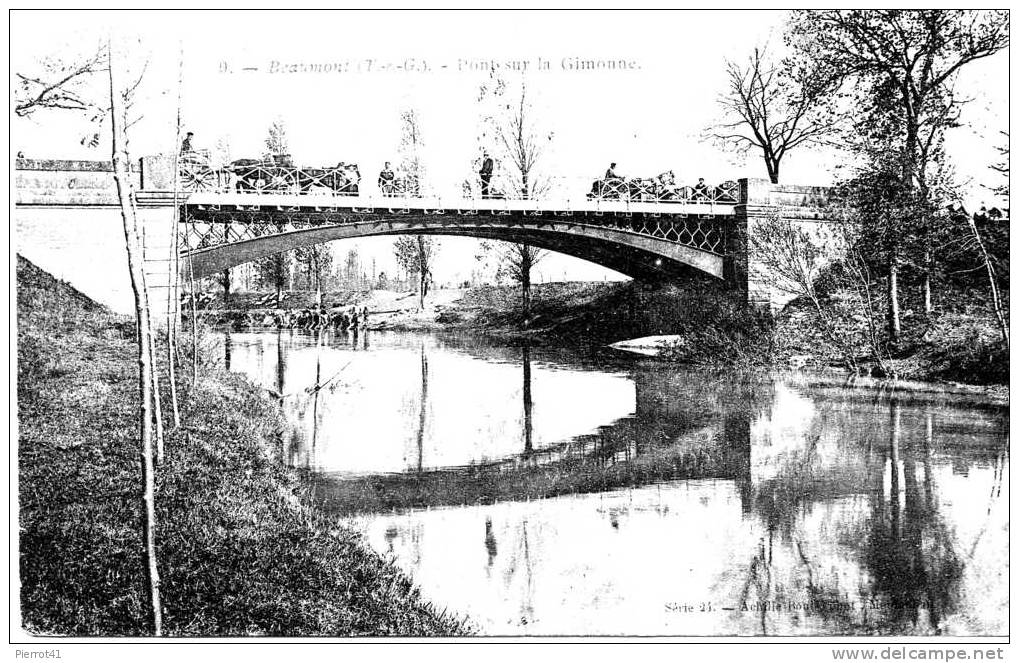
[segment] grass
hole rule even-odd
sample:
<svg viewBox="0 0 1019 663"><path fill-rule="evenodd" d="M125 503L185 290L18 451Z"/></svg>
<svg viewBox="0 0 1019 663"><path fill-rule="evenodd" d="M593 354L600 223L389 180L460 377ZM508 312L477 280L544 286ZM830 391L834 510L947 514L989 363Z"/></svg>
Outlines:
<svg viewBox="0 0 1019 663"><path fill-rule="evenodd" d="M1002 340L984 287L963 287L957 285L944 285L937 290L934 313L928 319L922 312L922 303L913 291L905 291L901 297L903 329L902 339L886 363L899 379L910 380L955 382L977 385L1007 385L1009 380L1008 352ZM844 364L840 352L821 331L814 309L804 301L794 301L775 317L775 355L778 362L819 366ZM872 350L863 342L865 325L862 315L853 320L843 316L837 321L843 331L853 333L858 342L854 349L862 368L873 362ZM827 294L836 297L845 294L837 290ZM879 319L875 323L883 327L886 321ZM1008 290L1003 293L1007 304Z"/></svg>
<svg viewBox="0 0 1019 663"><path fill-rule="evenodd" d="M609 283L551 283L532 286L531 315L526 321L520 306L519 287L485 287L471 289L454 309L439 318L451 325L478 329L498 334L521 335L553 344L606 344L638 337L667 334L683 337L687 342L672 349L667 358L686 363L715 365L748 364L766 362L770 354L770 324L764 317L755 315L739 304L738 295L717 282L693 277L682 283L652 287L633 282Z"/></svg>
<svg viewBox="0 0 1019 663"><path fill-rule="evenodd" d="M281 463L279 446L284 423L276 407L250 383L227 373L208 373L197 384L181 384L184 427L166 439L166 461L157 471L158 544L166 636L272 635L279 636L444 636L468 633L466 623L423 602L408 577L369 549L357 534L305 505L309 484ZM151 632L140 530L141 484L137 417L137 378L132 321L115 315L20 258L18 262L18 383L21 618L25 629L36 634L83 635L143 635Z"/></svg>
<svg viewBox="0 0 1019 663"><path fill-rule="evenodd" d="M845 357L822 332L812 306L796 300L774 316L749 310L740 301L740 296L717 282L692 278L685 282L652 288L635 283L553 283L533 286L531 316L525 325L518 286L472 288L459 303L438 316L448 327L475 330L553 344L601 344L652 335L674 335L678 339L663 352L663 359L696 365L735 368L779 366L845 367ZM936 312L928 321L920 313L921 303L902 295L904 338L889 365L899 379L960 382L981 385L1008 384L1008 356L983 288L955 286L940 289ZM862 316L840 322L862 340L865 323ZM868 364L870 349L861 343L857 349L859 362Z"/></svg>

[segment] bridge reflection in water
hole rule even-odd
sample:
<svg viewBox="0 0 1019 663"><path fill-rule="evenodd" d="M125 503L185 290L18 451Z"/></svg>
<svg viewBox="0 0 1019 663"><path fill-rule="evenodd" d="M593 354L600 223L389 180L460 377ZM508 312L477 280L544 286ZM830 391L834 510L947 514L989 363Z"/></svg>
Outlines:
<svg viewBox="0 0 1019 663"><path fill-rule="evenodd" d="M280 392L298 430L288 449L293 463L315 469L317 503L363 530L369 542L412 574L427 598L472 618L486 634L580 634L1001 634L1007 631L1007 413L989 406L941 397L911 400L805 377L736 377L538 348L498 347L462 340L372 334L367 354L364 340L277 336L233 335L230 362Z"/></svg>

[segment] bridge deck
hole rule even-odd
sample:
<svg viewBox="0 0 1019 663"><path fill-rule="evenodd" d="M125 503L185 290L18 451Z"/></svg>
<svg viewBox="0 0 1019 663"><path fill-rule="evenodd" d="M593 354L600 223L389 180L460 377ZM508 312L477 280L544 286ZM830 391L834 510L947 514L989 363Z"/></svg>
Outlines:
<svg viewBox="0 0 1019 663"><path fill-rule="evenodd" d="M391 212L430 214L484 214L585 215L705 216L734 216L735 204L688 201L651 202L607 199L537 199L531 200L509 199L472 199L433 197L386 197L374 195L336 195L313 193L298 194L292 193L195 192L178 194L178 203L198 207L231 207L241 209L278 209L282 211L321 211L342 210L380 213ZM174 198L173 191L140 191L136 196L140 205L153 207L172 206Z"/></svg>

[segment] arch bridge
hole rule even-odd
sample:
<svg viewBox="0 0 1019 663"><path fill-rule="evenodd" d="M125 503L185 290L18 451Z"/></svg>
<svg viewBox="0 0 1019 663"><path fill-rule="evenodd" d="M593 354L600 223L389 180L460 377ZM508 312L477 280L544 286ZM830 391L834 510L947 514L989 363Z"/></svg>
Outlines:
<svg viewBox="0 0 1019 663"><path fill-rule="evenodd" d="M150 176L138 201L148 205L175 202L180 205L179 247L190 271L198 278L279 252L340 239L385 235L416 234L465 236L525 243L587 260L641 280L664 280L698 272L720 279L725 279L736 210L741 198L741 187L735 180L712 186L701 181L697 186L677 186L670 173L653 178L590 180L554 185L551 193L528 199L511 198L467 183L459 197L422 196L417 182L393 176L370 192L357 189L361 179L355 165L339 164L333 168L298 168L285 159L249 163L240 161L214 170L202 153L185 153L179 160L179 172L172 178L164 176L173 169L165 157L143 160L143 171L163 174L162 183Z"/></svg>
<svg viewBox="0 0 1019 663"><path fill-rule="evenodd" d="M749 178L717 185L660 186L651 180L579 181L542 198L520 199L479 195L476 189L454 197L412 195L398 187L385 191L356 191L328 179L336 174L278 167L256 176L243 172L244 181L222 179L221 174L190 181L174 171L172 156L145 157L132 164L133 188L146 239L146 266L157 288L167 281L175 234L182 273L202 277L276 253L338 239L407 234L452 235L525 243L587 260L641 280L660 281L702 275L721 280L746 293L748 303L776 306L784 303L748 241L757 222L778 214L812 226L823 220L824 189L773 184ZM115 239L119 222L111 165L106 162L18 160L16 174L19 250L38 255L44 266L60 272L64 253L78 265L87 259L122 261ZM89 273L69 268L60 275L86 284ZM53 247L54 234L68 234L68 241ZM82 229L87 224L103 231L93 236ZM103 282L98 282L90 291L103 295ZM39 247L31 246L38 227Z"/></svg>
<svg viewBox="0 0 1019 663"><path fill-rule="evenodd" d="M735 203L697 202L666 203L610 200L555 201L541 200L463 199L449 201L411 197L328 196L269 193L191 193L182 201L180 218L180 246L196 276L203 276L278 252L339 239L385 235L416 234L465 236L530 244L594 262L635 278L654 280L688 274L691 269L724 279L727 238L735 213Z"/></svg>

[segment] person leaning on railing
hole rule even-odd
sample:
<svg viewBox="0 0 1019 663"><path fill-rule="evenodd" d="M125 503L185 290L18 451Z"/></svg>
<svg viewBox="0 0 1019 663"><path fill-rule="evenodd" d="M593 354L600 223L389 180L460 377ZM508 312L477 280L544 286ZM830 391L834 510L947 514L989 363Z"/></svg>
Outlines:
<svg viewBox="0 0 1019 663"><path fill-rule="evenodd" d="M692 201L704 201L708 199L709 190L703 178L699 178L697 183L693 188Z"/></svg>

